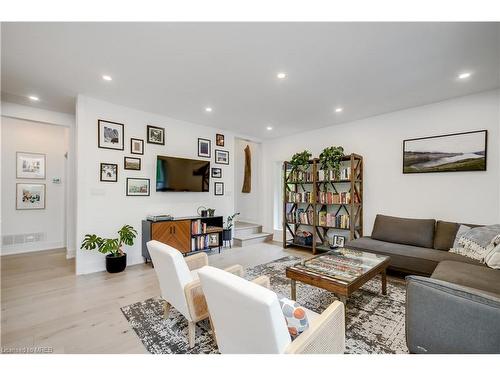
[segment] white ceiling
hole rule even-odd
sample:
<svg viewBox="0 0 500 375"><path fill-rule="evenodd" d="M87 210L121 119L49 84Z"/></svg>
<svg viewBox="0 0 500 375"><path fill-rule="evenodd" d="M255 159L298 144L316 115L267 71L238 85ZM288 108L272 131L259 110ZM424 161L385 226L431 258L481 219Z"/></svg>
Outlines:
<svg viewBox="0 0 500 375"><path fill-rule="evenodd" d="M77 93L187 121L228 129L260 138L269 138L358 119L396 110L499 87L500 83L500 23L2 23L2 95L5 100L27 104L26 95L35 94L40 97L39 107L73 113ZM473 71L472 78L459 82L455 77L461 71ZM279 81L275 75L281 71L289 73L287 80ZM102 73L113 76L112 83L101 80ZM345 109L339 115L333 111L338 105ZM213 107L213 113L205 113L205 106ZM265 129L270 123L275 127L271 133Z"/></svg>

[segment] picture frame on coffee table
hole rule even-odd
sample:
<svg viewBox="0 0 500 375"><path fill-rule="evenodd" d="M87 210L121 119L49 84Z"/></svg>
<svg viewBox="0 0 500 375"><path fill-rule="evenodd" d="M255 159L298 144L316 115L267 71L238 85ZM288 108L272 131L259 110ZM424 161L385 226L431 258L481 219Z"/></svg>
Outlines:
<svg viewBox="0 0 500 375"><path fill-rule="evenodd" d="M344 247L345 242L345 238L344 236L336 235L334 237L334 246L336 247L340 247L340 248Z"/></svg>
<svg viewBox="0 0 500 375"><path fill-rule="evenodd" d="M117 150L124 151L124 124L105 120L98 119L98 148Z"/></svg>

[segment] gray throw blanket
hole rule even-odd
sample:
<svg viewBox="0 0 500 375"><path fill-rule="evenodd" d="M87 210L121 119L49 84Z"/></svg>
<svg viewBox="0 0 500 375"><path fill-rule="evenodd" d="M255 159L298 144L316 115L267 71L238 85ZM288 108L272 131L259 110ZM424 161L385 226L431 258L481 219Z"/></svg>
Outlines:
<svg viewBox="0 0 500 375"><path fill-rule="evenodd" d="M456 248L450 249L450 251L484 262L484 257L495 247L495 243L500 239L500 224L486 226L473 228L464 233L457 242L464 247L462 248Z"/></svg>

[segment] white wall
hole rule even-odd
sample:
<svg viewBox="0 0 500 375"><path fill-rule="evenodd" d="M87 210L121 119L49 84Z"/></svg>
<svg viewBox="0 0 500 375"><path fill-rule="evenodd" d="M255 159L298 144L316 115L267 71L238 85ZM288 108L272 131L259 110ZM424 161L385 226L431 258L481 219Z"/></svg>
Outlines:
<svg viewBox="0 0 500 375"><path fill-rule="evenodd" d="M234 165L233 161L234 135L229 132L223 131L125 107L79 95L77 102L77 217L77 225L76 246L78 247L85 234L92 233L110 237L115 235L117 230L126 223L138 229L139 235L133 247L126 248L129 265L142 262L141 251L141 221L149 214L167 213L175 216L196 215L197 208L202 205L216 209L216 215L227 215L232 213L234 209L233 187L234 181ZM223 178L219 180L225 183L225 196L214 196L213 192L214 178L210 182L210 193L173 193L155 191L155 164L157 155L163 155L190 158L197 158L197 137L210 139L212 143L211 167L222 167ZM103 119L125 124L125 151L120 151L97 148L97 119ZM100 271L106 268L103 254L78 249L76 268L78 274ZM124 171L123 166L123 156L130 156L130 137L145 139L145 152L143 156L131 155L142 158L142 171ZM151 197L127 197L125 189L126 177L151 178ZM214 164L215 133L225 134L225 149L230 152L230 166ZM99 166L101 162L117 163L119 167L117 183L99 182ZM146 128L147 124L166 128L165 146L155 145L146 143Z"/></svg>
<svg viewBox="0 0 500 375"><path fill-rule="evenodd" d="M66 179L65 168L66 161L64 155L67 151L68 128L25 120L10 118L2 116L2 166L1 170L2 178L1 193L2 207L2 236L21 235L36 233L44 233L44 240L40 241L10 244L2 246L2 255L64 247L66 242L65 221L65 185L51 183L54 176L62 179L63 183ZM38 180L16 179L16 153L19 151L41 153L46 154L46 180ZM16 183L24 183L46 183L46 208L41 210L16 210Z"/></svg>
<svg viewBox="0 0 500 375"><path fill-rule="evenodd" d="M364 156L364 235L370 235L376 213L406 217L425 218L434 218L454 221L485 224L500 222L499 150L500 100L499 91L495 90L445 101L307 132L263 143L263 167L264 181L263 205L265 209L262 218L265 230L269 231L280 226L273 222L274 194L275 190L273 164L278 161L288 160L296 152L309 149L316 158L324 147L332 145L342 145L347 153L355 152ZM402 174L402 143L404 139L476 130L488 129L487 171L419 174Z"/></svg>
<svg viewBox="0 0 500 375"><path fill-rule="evenodd" d="M237 220L253 223L259 223L261 216L261 191L262 187L261 180L262 175L261 170L261 144L259 143L239 138L236 138L234 150L235 176L235 211L241 213ZM245 165L245 154L244 150L248 144L250 148L251 154L251 193L242 193Z"/></svg>

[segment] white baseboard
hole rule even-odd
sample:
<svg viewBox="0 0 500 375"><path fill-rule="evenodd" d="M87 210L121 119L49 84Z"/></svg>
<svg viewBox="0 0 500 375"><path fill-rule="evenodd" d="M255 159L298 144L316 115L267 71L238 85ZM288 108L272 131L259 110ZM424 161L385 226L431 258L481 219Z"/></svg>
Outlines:
<svg viewBox="0 0 500 375"><path fill-rule="evenodd" d="M74 249L67 249L66 254L66 259L71 259L76 257L76 250Z"/></svg>
<svg viewBox="0 0 500 375"><path fill-rule="evenodd" d="M64 248L65 246L63 242L37 242L35 243L26 243L7 246L3 246L1 249L1 256L17 254L33 252L40 251L51 250Z"/></svg>

